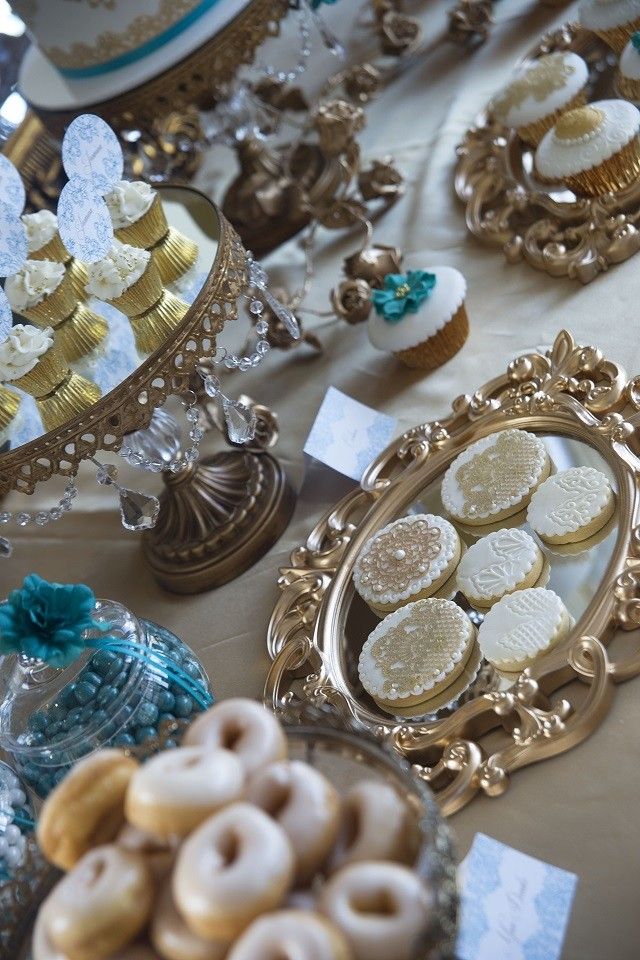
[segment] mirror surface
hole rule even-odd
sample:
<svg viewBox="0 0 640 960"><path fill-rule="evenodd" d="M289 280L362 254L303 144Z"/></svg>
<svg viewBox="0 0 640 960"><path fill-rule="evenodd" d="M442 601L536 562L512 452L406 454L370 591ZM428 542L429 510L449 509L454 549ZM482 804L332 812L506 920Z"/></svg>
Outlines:
<svg viewBox="0 0 640 960"><path fill-rule="evenodd" d="M186 304L192 304L215 264L220 236L220 224L215 206L203 195L192 189L159 185L158 190L169 226L197 244L198 252L196 261L178 281L166 285L166 289ZM69 369L97 385L103 398L118 386L140 366L146 355L137 350L131 324L127 316L108 303L92 298L85 305L108 322L108 331L102 343L79 360L69 362ZM46 433L35 399L10 382L0 388L0 407L2 403L2 390L8 390L19 398L19 407L13 419L0 430L0 470L2 465L2 453L16 449ZM14 313L14 323L30 323L28 321Z"/></svg>
<svg viewBox="0 0 640 960"><path fill-rule="evenodd" d="M573 619L577 623L597 593L613 553L618 533L618 506L603 530L589 539L575 544L556 546L546 545L534 534L526 521L526 510L493 525L472 528L453 521L463 544L463 550L493 530L516 526L530 533L544 554L544 566L540 579L535 585L553 590L563 601ZM358 660L364 641L381 620L356 592L351 581L344 600L348 606L342 643L343 671L354 698L382 716L394 716L400 719L426 717L457 701L460 696L485 693L489 685L493 689L504 689L514 681L513 675L501 674L480 658L479 649L472 667L459 683L455 683L435 700L396 714L386 713L364 692L358 676ZM617 495L617 487L613 471L598 451L582 441L562 436L541 433L556 473L576 466L595 467L606 476ZM441 502L441 476L428 485L398 516L427 513L448 517ZM466 611L477 626L482 622L483 612L472 607L456 588L455 574L433 595L455 601ZM483 665L482 673L474 679Z"/></svg>

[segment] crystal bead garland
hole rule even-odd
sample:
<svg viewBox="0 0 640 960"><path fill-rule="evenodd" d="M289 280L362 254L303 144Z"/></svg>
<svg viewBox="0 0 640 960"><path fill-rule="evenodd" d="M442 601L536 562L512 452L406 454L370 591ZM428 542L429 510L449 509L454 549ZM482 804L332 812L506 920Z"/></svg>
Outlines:
<svg viewBox="0 0 640 960"><path fill-rule="evenodd" d="M64 493L55 506L47 510L41 510L33 514L23 511L13 512L5 510L0 511L0 525L9 525L12 521L21 527L25 527L34 523L39 526L44 526L50 522L59 520L64 514L72 509L73 501L78 496L78 490L73 479L67 483ZM13 552L13 543L7 538L0 535L0 558L9 559Z"/></svg>

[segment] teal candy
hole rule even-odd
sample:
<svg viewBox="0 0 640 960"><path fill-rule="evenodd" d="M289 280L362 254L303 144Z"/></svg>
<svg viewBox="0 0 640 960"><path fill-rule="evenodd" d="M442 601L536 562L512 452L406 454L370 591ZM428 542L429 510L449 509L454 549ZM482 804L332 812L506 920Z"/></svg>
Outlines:
<svg viewBox="0 0 640 960"><path fill-rule="evenodd" d="M84 672L80 675L80 679L88 682L93 684L94 686L99 687L101 686L103 681L101 676L96 673L92 671L82 671Z"/></svg>
<svg viewBox="0 0 640 960"><path fill-rule="evenodd" d="M188 660L183 663L182 670L190 677L194 679L199 679L201 674L200 668L193 660Z"/></svg>
<svg viewBox="0 0 640 960"><path fill-rule="evenodd" d="M163 723L168 722L172 722L177 719L175 714L170 712L164 712L159 714L158 721L159 727Z"/></svg>
<svg viewBox="0 0 640 960"><path fill-rule="evenodd" d="M105 676L108 681L110 681L118 675L122 669L123 663L123 659L119 655L112 654L114 658ZM108 652L112 653L111 651Z"/></svg>
<svg viewBox="0 0 640 960"><path fill-rule="evenodd" d="M82 680L76 685L75 695L78 702L83 705L87 704L90 700L94 699L97 693L97 687L93 684L89 683L88 681Z"/></svg>
<svg viewBox="0 0 640 960"><path fill-rule="evenodd" d="M194 705L192 698L184 694L176 696L174 711L177 717L182 718L189 717L193 711Z"/></svg>
<svg viewBox="0 0 640 960"><path fill-rule="evenodd" d="M143 744L147 740L156 736L157 736L157 730L152 726L143 726L136 729L135 739L138 744Z"/></svg>
<svg viewBox="0 0 640 960"><path fill-rule="evenodd" d="M118 733L113 739L113 744L116 746L131 746L135 744L135 740L130 734L126 733Z"/></svg>
<svg viewBox="0 0 640 960"><path fill-rule="evenodd" d="M97 653L91 658L90 663L93 670L102 677L105 677L109 672L114 662L117 658L117 655L111 651L103 650Z"/></svg>
<svg viewBox="0 0 640 960"><path fill-rule="evenodd" d="M406 274L387 274L384 279L384 285L383 289L372 291L372 301L377 312L389 323L394 324L399 323L407 313L417 313L420 306L431 294L436 284L436 275L423 270L410 271ZM400 289L408 287L407 292L399 295Z"/></svg>
<svg viewBox="0 0 640 960"><path fill-rule="evenodd" d="M71 681L60 693L60 701L68 708L75 706L75 692L76 684Z"/></svg>
<svg viewBox="0 0 640 960"><path fill-rule="evenodd" d="M47 719L49 724L63 720L67 714L67 709L60 703L55 703L50 706L47 712Z"/></svg>
<svg viewBox="0 0 640 960"><path fill-rule="evenodd" d="M40 711L35 711L29 719L29 726L32 731L37 732L41 732L45 730L48 722L46 715Z"/></svg>
<svg viewBox="0 0 640 960"><path fill-rule="evenodd" d="M97 703L101 708L110 704L119 696L119 691L117 687L110 685L102 687L97 696Z"/></svg>
<svg viewBox="0 0 640 960"><path fill-rule="evenodd" d="M172 711L175 705L175 696L170 691L162 690L156 695L155 701L160 711Z"/></svg>
<svg viewBox="0 0 640 960"><path fill-rule="evenodd" d="M142 726L152 726L156 724L158 720L159 712L158 708L154 703L146 702L141 704L135 716L135 719L138 724Z"/></svg>

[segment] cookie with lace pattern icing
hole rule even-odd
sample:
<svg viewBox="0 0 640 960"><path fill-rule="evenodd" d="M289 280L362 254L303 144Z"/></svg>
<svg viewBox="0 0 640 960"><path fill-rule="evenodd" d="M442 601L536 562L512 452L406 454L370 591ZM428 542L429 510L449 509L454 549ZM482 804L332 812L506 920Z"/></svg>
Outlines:
<svg viewBox="0 0 640 960"><path fill-rule="evenodd" d="M363 647L359 660L359 676L364 688L381 707L392 712L394 707L402 708L421 703L435 696L452 684L462 673L472 653L476 632L471 620L454 602L443 599L430 598L410 603L388 615L370 634Z"/></svg>
<svg viewBox="0 0 640 960"><path fill-rule="evenodd" d="M558 473L544 481L534 495L528 508L527 519L532 529L546 542L552 544L563 544L579 542L592 536L605 526L615 510L615 497L610 482L602 472L592 467L574 467Z"/></svg>
<svg viewBox="0 0 640 960"><path fill-rule="evenodd" d="M429 597L441 587L454 572L460 558L461 546L457 531L447 519L431 514L416 514L393 521L369 539L356 560L353 577L356 590L374 612L383 616L408 602Z"/></svg>
<svg viewBox="0 0 640 960"><path fill-rule="evenodd" d="M488 611L479 629L478 640L483 656L497 668L508 672L519 671L550 650L559 642L567 636L573 625L573 621L562 600L554 591L543 588L529 588L505 596Z"/></svg>
<svg viewBox="0 0 640 960"><path fill-rule="evenodd" d="M534 491L550 473L551 462L543 441L533 434L523 430L511 429L492 434L468 446L453 462L446 472L441 486L441 498L446 511L452 518L470 526L490 524L513 515L527 506Z"/></svg>
<svg viewBox="0 0 640 960"><path fill-rule="evenodd" d="M459 564L456 575L458 587L470 603L478 607L488 607L509 593L534 586L540 578L544 561L543 554L533 538L525 531L518 528L505 528L491 533L479 540L469 548Z"/></svg>

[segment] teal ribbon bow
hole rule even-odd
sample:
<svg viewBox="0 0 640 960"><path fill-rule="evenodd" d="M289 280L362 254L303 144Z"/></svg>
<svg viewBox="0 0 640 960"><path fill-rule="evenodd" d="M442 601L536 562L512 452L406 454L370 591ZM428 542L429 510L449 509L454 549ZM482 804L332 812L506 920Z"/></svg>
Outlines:
<svg viewBox="0 0 640 960"><path fill-rule="evenodd" d="M384 320L392 324L399 323L407 313L417 313L420 306L431 294L436 284L436 275L423 270L417 270L402 274L389 273L385 276L383 289L372 291L372 300L378 314L382 316Z"/></svg>

